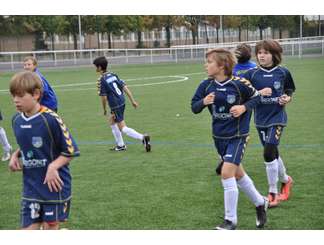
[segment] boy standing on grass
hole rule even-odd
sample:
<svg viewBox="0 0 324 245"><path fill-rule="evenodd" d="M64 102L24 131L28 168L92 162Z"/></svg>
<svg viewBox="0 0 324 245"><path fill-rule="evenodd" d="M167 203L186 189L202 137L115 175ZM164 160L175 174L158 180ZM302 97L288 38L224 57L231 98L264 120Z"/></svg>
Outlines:
<svg viewBox="0 0 324 245"><path fill-rule="evenodd" d="M239 193L238 187L245 193L256 208L256 224L257 228L263 228L267 221L267 217L266 212L268 204L268 200L261 195L255 187L253 182L243 168L241 164L248 140L251 111L259 102L260 98L259 92L251 86L249 81L232 76L232 71L236 61L234 55L228 50L219 48L210 50L206 54L206 61L205 68L209 78L201 82L194 95L191 102L191 108L194 114L200 113L203 109L207 107L212 117L212 132L216 149L223 162L223 164L220 170L224 192L224 203L225 215L223 223L217 226L216 229L221 230L232 230L236 229L237 223L237 209Z"/></svg>
<svg viewBox="0 0 324 245"><path fill-rule="evenodd" d="M295 89L295 85L291 74L287 68L280 66L282 59L282 48L278 42L273 40L262 40L256 44L255 51L256 56L259 67L250 70L244 74L245 78L251 81L252 85L259 90L269 87L272 88L272 94L261 97L261 103L254 108L254 119L261 143L262 143L264 150L263 154L269 188L269 207L275 207L279 205L280 201L285 201L289 198L293 182L293 179L286 173L286 169L283 161L280 156L278 148L283 129L287 124L287 114L285 110L286 104L290 102ZM282 183L280 193L278 193L278 181Z"/></svg>
<svg viewBox="0 0 324 245"><path fill-rule="evenodd" d="M24 70L34 72L38 75L42 82L43 89L43 93L42 97L40 101L40 104L45 106L50 109L56 112L57 112L58 108L58 104L56 95L50 84L42 74L37 67L38 63L36 58L32 56L28 56L24 58L24 65L23 63Z"/></svg>
<svg viewBox="0 0 324 245"><path fill-rule="evenodd" d="M109 121L116 144L117 145L110 150L117 151L125 151L126 147L121 132L132 138L142 141L145 148L146 152L150 152L151 150L150 136L146 134L142 134L131 128L127 127L124 119L125 103L125 99L124 92L126 93L130 100L134 108L138 108L138 104L133 97L132 93L126 85L124 81L120 80L117 75L107 71L108 60L103 56L95 59L93 63L96 67L96 71L101 75L98 81L98 93L101 98L102 105L105 116L107 113L107 101L111 111Z"/></svg>
<svg viewBox="0 0 324 245"><path fill-rule="evenodd" d="M15 74L10 82L10 92L17 110L20 111L12 118L12 126L19 148L12 155L9 165L11 171L23 170L23 187L21 209L21 229L59 229L59 222L66 221L69 215L71 195L71 177L68 165L72 158L80 155L77 145L62 120L56 113L44 106L40 105L43 89L42 83L37 74L27 71Z"/></svg>

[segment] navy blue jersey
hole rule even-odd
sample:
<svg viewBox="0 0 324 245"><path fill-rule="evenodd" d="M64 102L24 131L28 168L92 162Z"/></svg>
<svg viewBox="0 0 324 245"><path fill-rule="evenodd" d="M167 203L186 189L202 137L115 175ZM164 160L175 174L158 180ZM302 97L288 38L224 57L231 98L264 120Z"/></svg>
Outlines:
<svg viewBox="0 0 324 245"><path fill-rule="evenodd" d="M43 94L41 99L40 104L45 106L52 110L56 111L58 107L58 104L56 95L54 91L51 87L49 83L46 79L36 67L35 72L40 78L42 82L43 90Z"/></svg>
<svg viewBox="0 0 324 245"><path fill-rule="evenodd" d="M287 115L285 110L285 106L279 105L279 97L285 94L291 96L295 89L294 81L289 71L285 67L277 66L269 70L260 67L250 70L244 74L244 77L249 80L254 87L258 90L268 87L272 89L272 96L261 96L261 100L260 104L255 107L254 112L254 117L255 123L257 127L269 127L274 125L278 125L285 126L287 123Z"/></svg>
<svg viewBox="0 0 324 245"><path fill-rule="evenodd" d="M255 63L251 61L249 61L242 63L238 63L234 66L233 71L233 75L236 76L243 77L243 74L247 72L249 70L253 68L257 67L256 63Z"/></svg>
<svg viewBox="0 0 324 245"><path fill-rule="evenodd" d="M98 80L98 92L99 96L106 96L107 98L108 103L111 110L118 108L124 105L125 105L125 99L123 91L123 87L125 86L125 82L119 79L117 75L108 72L103 74L102 75Z"/></svg>
<svg viewBox="0 0 324 245"><path fill-rule="evenodd" d="M71 178L68 165L61 167L58 171L61 178L64 184L61 191L57 192L50 192L47 184L43 184L49 164L61 155L68 157L74 157L79 155L79 150L74 140L60 117L55 112L43 106L39 113L27 118L23 113L18 113L13 117L12 124L14 133L21 152L23 168L23 192L22 196L23 200L45 203L63 203L71 198Z"/></svg>
<svg viewBox="0 0 324 245"><path fill-rule="evenodd" d="M191 108L194 113L199 113L206 107L203 103L204 97L213 92L215 93L215 99L213 104L207 106L212 118L212 125L213 135L215 138L226 139L241 137L248 135L251 113L251 109L259 103L260 97L257 90L252 87L249 81L234 76L229 79L221 83L212 79L208 79L201 82L194 95L191 102ZM231 107L235 105L242 105L243 103L246 107L247 111L237 118L233 117L230 111Z"/></svg>

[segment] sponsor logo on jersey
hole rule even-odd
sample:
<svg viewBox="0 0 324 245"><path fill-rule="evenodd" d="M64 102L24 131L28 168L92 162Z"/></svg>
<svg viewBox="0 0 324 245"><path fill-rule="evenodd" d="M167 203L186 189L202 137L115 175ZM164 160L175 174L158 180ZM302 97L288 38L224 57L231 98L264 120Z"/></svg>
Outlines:
<svg viewBox="0 0 324 245"><path fill-rule="evenodd" d="M273 77L273 74L264 74L263 77Z"/></svg>
<svg viewBox="0 0 324 245"><path fill-rule="evenodd" d="M20 128L32 128L32 125L20 125Z"/></svg>
<svg viewBox="0 0 324 245"><path fill-rule="evenodd" d="M226 88L216 88L217 91L226 91Z"/></svg>
<svg viewBox="0 0 324 245"><path fill-rule="evenodd" d="M23 157L23 162L24 168L34 168L45 167L47 162L47 159L33 159L27 160L24 158Z"/></svg>
<svg viewBox="0 0 324 245"><path fill-rule="evenodd" d="M232 157L232 154L227 154L223 157Z"/></svg>
<svg viewBox="0 0 324 245"><path fill-rule="evenodd" d="M270 98L266 98L262 96L261 97L261 103L264 104L275 104L279 103L279 97Z"/></svg>
<svg viewBox="0 0 324 245"><path fill-rule="evenodd" d="M233 104L234 103L236 99L235 95L227 95L227 101L229 104Z"/></svg>
<svg viewBox="0 0 324 245"><path fill-rule="evenodd" d="M37 148L39 148L43 145L43 141L41 137L35 137L37 136L33 137L32 138L32 145Z"/></svg>
<svg viewBox="0 0 324 245"><path fill-rule="evenodd" d="M281 85L280 81L275 81L273 85L276 90L280 89Z"/></svg>
<svg viewBox="0 0 324 245"><path fill-rule="evenodd" d="M28 158L32 158L33 156L33 151L31 150L27 152L27 156Z"/></svg>

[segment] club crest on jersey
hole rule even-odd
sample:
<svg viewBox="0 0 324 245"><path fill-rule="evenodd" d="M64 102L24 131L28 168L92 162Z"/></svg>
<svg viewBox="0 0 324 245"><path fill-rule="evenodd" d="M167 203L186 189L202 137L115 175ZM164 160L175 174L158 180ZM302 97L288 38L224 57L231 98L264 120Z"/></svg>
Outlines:
<svg viewBox="0 0 324 245"><path fill-rule="evenodd" d="M276 90L280 89L281 85L280 81L275 81L273 85Z"/></svg>
<svg viewBox="0 0 324 245"><path fill-rule="evenodd" d="M233 104L234 103L236 99L235 95L227 95L227 101L229 104Z"/></svg>
<svg viewBox="0 0 324 245"><path fill-rule="evenodd" d="M37 148L39 148L43 145L43 141L41 137L32 137L32 145Z"/></svg>

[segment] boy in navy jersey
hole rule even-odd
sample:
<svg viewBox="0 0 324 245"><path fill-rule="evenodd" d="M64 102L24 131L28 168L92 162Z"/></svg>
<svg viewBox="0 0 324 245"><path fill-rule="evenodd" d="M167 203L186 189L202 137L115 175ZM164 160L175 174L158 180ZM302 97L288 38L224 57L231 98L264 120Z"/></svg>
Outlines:
<svg viewBox="0 0 324 245"><path fill-rule="evenodd" d="M268 87L272 88L272 94L269 96L261 96L261 102L254 110L254 121L262 144L264 148L264 158L269 188L269 207L273 207L278 206L279 202L288 200L293 181L291 177L287 175L285 166L280 156L278 148L283 129L287 124L287 115L285 109L285 105L291 101L292 95L295 90L294 81L288 69L280 66L282 58L282 49L279 43L273 40L264 40L256 43L255 51L259 67L253 69L244 74L245 78L251 81L252 85L259 90ZM278 193L277 184L278 180L282 183L280 195Z"/></svg>
<svg viewBox="0 0 324 245"><path fill-rule="evenodd" d="M12 118L12 126L19 148L12 155L9 165L11 171L23 170L23 185L21 215L21 229L59 229L59 222L66 221L69 215L71 192L71 177L68 166L72 158L79 155L79 151L75 142L61 118L54 112L46 107L40 105L43 88L40 78L33 72L26 71L15 74L10 83L10 92L17 110L20 111Z"/></svg>
<svg viewBox="0 0 324 245"><path fill-rule="evenodd" d="M263 228L267 220L266 213L268 202L256 189L251 179L245 172L241 164L246 145L248 140L251 109L256 106L260 99L258 91L252 87L249 81L232 76L232 71L236 60L234 56L230 51L223 49L212 49L206 53L207 60L205 66L209 78L201 82L194 95L191 102L191 108L194 113L200 113L206 106L212 117L212 131L215 145L218 153L224 162L221 171L222 183L224 190L224 201L225 213L224 222L215 229L235 229L237 224L238 187L246 194L256 207L257 216L256 223L257 228Z"/></svg>
<svg viewBox="0 0 324 245"><path fill-rule="evenodd" d="M11 149L11 145L10 145L6 135L6 133L3 127L0 126L0 142L2 146L3 150L3 155L1 159L1 161L8 161L10 159ZM0 110L0 123L3 119L1 112Z"/></svg>
<svg viewBox="0 0 324 245"><path fill-rule="evenodd" d="M37 67L37 61L35 57L31 56L28 56L24 58L24 70L34 72L38 75L42 82L43 88L43 94L41 99L40 104L45 106L50 109L56 112L58 108L58 104L56 95L54 91L47 80L46 79L41 73Z"/></svg>
<svg viewBox="0 0 324 245"><path fill-rule="evenodd" d="M101 74L97 84L98 88L98 94L101 98L102 105L105 116L107 113L107 101L111 111L109 121L116 144L117 145L110 150L118 151L122 151L126 150L126 146L123 140L121 132L132 138L142 141L143 145L145 146L146 152L150 152L151 150L150 136L145 134L138 133L138 132L131 128L127 127L124 119L125 103L125 99L124 92L126 93L130 100L134 108L138 108L138 103L134 99L131 92L126 85L124 81L119 79L117 75L109 72L107 72L107 68L108 62L106 58L102 56L95 59L93 63L96 67L96 71Z"/></svg>
<svg viewBox="0 0 324 245"><path fill-rule="evenodd" d="M257 66L254 62L250 60L251 58L251 54L252 50L250 46L247 44L243 43L243 44L238 45L235 50L235 55L237 59L237 63L234 67L233 71L233 75L236 76L243 77L243 74L247 72L248 70L256 67Z"/></svg>

